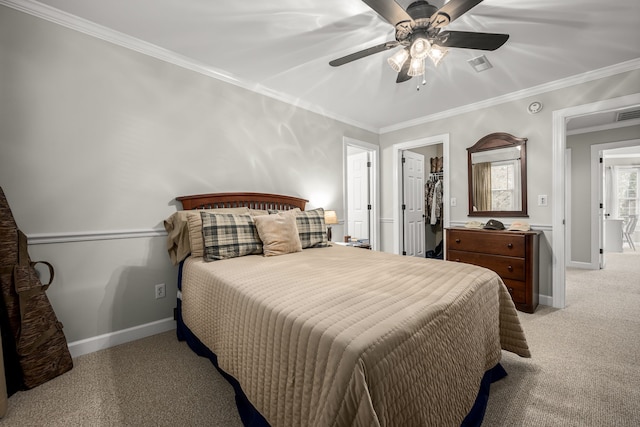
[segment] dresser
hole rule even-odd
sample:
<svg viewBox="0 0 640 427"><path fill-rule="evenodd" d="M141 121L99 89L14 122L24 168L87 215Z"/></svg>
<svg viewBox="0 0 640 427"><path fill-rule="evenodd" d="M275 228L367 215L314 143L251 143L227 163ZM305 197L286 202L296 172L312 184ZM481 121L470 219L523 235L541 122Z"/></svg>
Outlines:
<svg viewBox="0 0 640 427"><path fill-rule="evenodd" d="M539 239L540 231L517 231L470 229L460 227L446 229L446 260L467 263L485 267L494 271L502 278L518 310L530 313L534 312L538 304L539 296Z"/></svg>

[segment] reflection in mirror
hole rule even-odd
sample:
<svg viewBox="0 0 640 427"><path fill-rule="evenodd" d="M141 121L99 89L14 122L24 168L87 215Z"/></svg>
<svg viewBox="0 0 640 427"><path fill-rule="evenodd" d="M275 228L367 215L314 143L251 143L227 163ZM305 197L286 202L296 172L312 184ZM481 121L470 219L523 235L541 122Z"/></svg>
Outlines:
<svg viewBox="0 0 640 427"><path fill-rule="evenodd" d="M521 210L521 192L515 190L520 188L520 146L489 151L473 153L471 157L474 188L473 200L474 210L487 211L506 211Z"/></svg>
<svg viewBox="0 0 640 427"><path fill-rule="evenodd" d="M469 216L527 216L526 199L526 138L518 138L505 133L496 133L485 136L469 149Z"/></svg>

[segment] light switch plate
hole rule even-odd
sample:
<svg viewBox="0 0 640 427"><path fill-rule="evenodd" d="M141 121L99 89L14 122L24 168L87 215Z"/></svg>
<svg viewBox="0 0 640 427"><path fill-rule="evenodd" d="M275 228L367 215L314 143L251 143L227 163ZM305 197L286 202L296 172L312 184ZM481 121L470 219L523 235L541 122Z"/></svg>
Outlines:
<svg viewBox="0 0 640 427"><path fill-rule="evenodd" d="M547 206L548 204L548 199L547 195L538 195L538 206Z"/></svg>

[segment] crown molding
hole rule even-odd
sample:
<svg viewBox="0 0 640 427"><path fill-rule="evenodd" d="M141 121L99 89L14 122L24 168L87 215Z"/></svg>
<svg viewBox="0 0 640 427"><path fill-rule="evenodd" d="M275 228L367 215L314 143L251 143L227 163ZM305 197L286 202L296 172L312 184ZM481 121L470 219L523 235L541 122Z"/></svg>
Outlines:
<svg viewBox="0 0 640 427"><path fill-rule="evenodd" d="M635 70L640 69L640 57L632 60L558 80L489 99L444 111L431 115L385 127L380 129L380 134L383 134L431 122L478 110L521 99L565 88L579 84Z"/></svg>
<svg viewBox="0 0 640 427"><path fill-rule="evenodd" d="M372 132L378 135L379 129L350 119L331 112L317 105L303 101L290 95L269 89L259 84L241 79L228 72L215 68L155 45L60 10L34 0L0 0L0 4L88 35L169 63L234 85L305 110Z"/></svg>

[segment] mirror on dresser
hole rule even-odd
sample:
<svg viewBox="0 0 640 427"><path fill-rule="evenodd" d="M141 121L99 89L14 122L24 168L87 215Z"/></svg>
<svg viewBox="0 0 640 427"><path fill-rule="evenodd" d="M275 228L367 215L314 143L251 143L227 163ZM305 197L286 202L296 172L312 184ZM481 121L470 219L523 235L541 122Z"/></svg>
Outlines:
<svg viewBox="0 0 640 427"><path fill-rule="evenodd" d="M519 138L507 133L492 133L482 138L468 149L468 183L469 216L501 217L528 217L527 208L526 155L526 144L527 138Z"/></svg>

